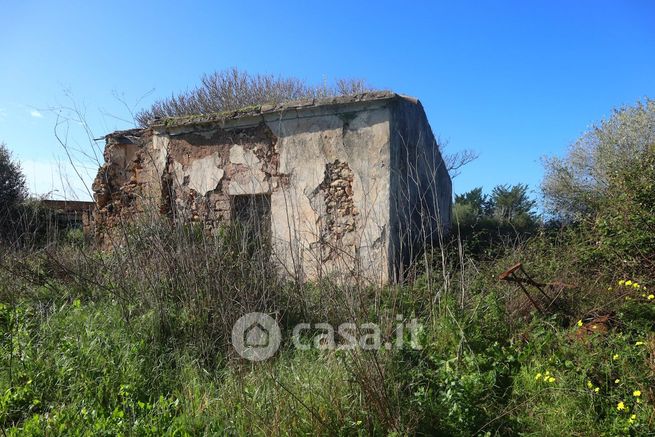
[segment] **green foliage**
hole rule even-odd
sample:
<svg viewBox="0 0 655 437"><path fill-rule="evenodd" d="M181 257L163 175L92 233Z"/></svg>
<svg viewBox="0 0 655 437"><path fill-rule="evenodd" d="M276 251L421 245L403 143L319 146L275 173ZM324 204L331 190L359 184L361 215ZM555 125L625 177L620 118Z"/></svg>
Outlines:
<svg viewBox="0 0 655 437"><path fill-rule="evenodd" d="M346 368L339 357L285 353L275 362L252 371L237 368L203 368L190 354L194 349L159 350L150 335L156 322L152 314L140 315L130 325L124 321L118 306L110 301L84 303L76 299L44 318L23 305L13 307L3 304L0 308L0 319L3 325L2 371L0 375L0 424L12 435L63 435L91 433L97 435L138 434L144 435L216 433L261 434L273 427L311 434L353 433L375 425L366 418L361 399L350 385Z"/></svg>
<svg viewBox="0 0 655 437"><path fill-rule="evenodd" d="M648 277L655 266L655 210L653 201L655 178L655 147L643 147L635 156L626 157L626 163L615 166L611 173L605 175L602 191L596 190L592 202L588 202L585 214L577 213L577 221L573 223L564 223L561 234L565 237L562 241L566 248L563 254L576 256L570 260L580 273L588 277L599 277L611 280L619 276ZM614 116L623 122L626 115L634 116L634 111L625 109ZM635 140L634 136L626 133L626 137Z"/></svg>
<svg viewBox="0 0 655 437"><path fill-rule="evenodd" d="M77 228L69 229L65 232L64 241L69 244L74 246L81 247L85 244L85 237L83 229Z"/></svg>
<svg viewBox="0 0 655 437"><path fill-rule="evenodd" d="M52 213L43 208L38 200L29 199L26 181L19 163L13 159L12 154L4 143L0 142L0 243L6 246L27 247L37 244L41 245L52 240L56 230L54 224Z"/></svg>
<svg viewBox="0 0 655 437"><path fill-rule="evenodd" d="M143 432L156 434L169 426L172 418L170 402L164 398L149 396L148 388L156 387L151 378L159 379L157 363L152 361L151 343L137 333L124 328L117 305L108 302L86 305L75 299L70 304L54 309L52 314L45 319L24 305L12 306L4 304L0 313L7 329L3 338L2 361L4 370L0 375L0 387L3 395L0 401L0 418L3 428L18 426L11 433L47 434L51 433L60 434L73 431L107 435L130 432ZM148 316L142 320L148 324Z"/></svg>
<svg viewBox="0 0 655 437"><path fill-rule="evenodd" d="M455 206L466 206L472 214L478 217L489 216L493 214L494 205L487 195L483 194L482 187L477 187L463 194L455 195Z"/></svg>
<svg viewBox="0 0 655 437"><path fill-rule="evenodd" d="M15 206L24 200L27 196L27 191L25 179L19 164L13 160L10 152L4 143L0 143L0 204L8 207Z"/></svg>
<svg viewBox="0 0 655 437"><path fill-rule="evenodd" d="M532 325L530 340L518 349L518 356L523 365L515 377L515 391L517 395L511 404L531 413L517 415L516 422L520 428L528 430L540 430L540 434L555 435L569 435L578 433L583 429L585 434L600 435L642 435L650 429L650 424L655 419L651 400L645 394L655 381L647 363L653 351L649 349L647 336L652 336L652 330L634 329L629 325L608 335L592 334L581 338L574 335L575 328L565 329L555 329L549 325L538 322Z"/></svg>
<svg viewBox="0 0 655 437"><path fill-rule="evenodd" d="M502 248L502 242L509 239L523 239L535 233L540 224L534 210L537 203L528 196L528 186L524 184L510 185L500 185L493 188L491 195L484 195L481 186L460 195L456 195L453 207L453 216L458 227L457 235L472 253L479 255L491 251L495 254L494 246Z"/></svg>
<svg viewBox="0 0 655 437"><path fill-rule="evenodd" d="M571 146L566 157L562 158L553 157L545 161L546 173L542 185L548 209L555 217L565 221L579 220L593 216L607 206L609 201L622 190L616 185L617 171L619 178L624 170L640 166L644 155L649 153L655 143L655 101L648 99L641 102L615 110L611 117L595 125Z"/></svg>
<svg viewBox="0 0 655 437"><path fill-rule="evenodd" d="M524 184L510 185L499 185L493 188L490 198L490 204L493 211L493 215L502 222L514 223L518 226L525 226L533 223L535 219L535 215L533 210L537 202L529 198L528 193L528 186Z"/></svg>
<svg viewBox="0 0 655 437"><path fill-rule="evenodd" d="M547 205L554 216L562 222L575 222L588 245L585 257L589 264L600 268L620 265L622 272L632 274L648 273L655 267L655 186L655 102L649 99L632 106L621 108L615 111L611 117L595 126L572 145L566 158L552 158L546 161L546 174L543 185Z"/></svg>
<svg viewBox="0 0 655 437"><path fill-rule="evenodd" d="M433 434L446 435L473 435L484 429L502 410L509 398L512 373L519 367L516 357L507 346L507 330L503 328L502 317L494 308L498 303L488 299L489 295L479 295L475 299L482 308L478 311L463 310L450 303L448 311L431 323L423 333L421 351L404 349L397 353L394 369L398 370L398 378L406 387L406 398L403 403L413 413L417 433L423 435ZM507 418L497 424L497 428L507 429L512 418Z"/></svg>
<svg viewBox="0 0 655 437"><path fill-rule="evenodd" d="M0 241L12 241L15 237L14 228L20 217L19 205L27 198L27 188L24 176L19 164L13 160L10 152L4 143L0 143L0 204L3 208L0 212Z"/></svg>
<svg viewBox="0 0 655 437"><path fill-rule="evenodd" d="M567 435L581 433L613 435L646 433L655 418L650 390L655 383L652 361L655 356L655 298L649 298L650 277L639 277L640 286L617 284L611 273L580 285L574 292L575 303L568 309L575 314L540 317L533 313L519 319L513 311L521 293L497 281L494 276L520 257L537 279L576 277L584 263L572 262L577 257L569 235L544 235L507 250L505 257L477 264L455 263L444 273L451 276L450 288L435 297L435 272L427 272L413 284L386 287L381 296L382 311L366 308L366 320L376 320L391 310L418 317L423 326L419 337L420 351L407 347L377 354L354 354L343 351L298 351L286 343L276 358L256 366L232 360L228 349L213 349L220 358L209 361L190 335L202 333L201 317L208 314L171 299L164 308L144 304L145 294L124 309L117 295L65 286L59 273L41 260L23 263L48 278L52 285L39 291L34 284L14 278L11 287L19 293L0 293L0 424L9 435L116 434L161 435L296 433L318 435L363 435L388 433L430 435ZM576 319L588 320L586 309L597 306L598 296L611 304L617 323L606 333L578 337ZM176 342L160 341L161 310L166 312ZM317 283L309 291L318 302L334 291L335 284ZM301 305L296 300L276 305L287 312ZM66 244L58 256L71 258L75 247ZM295 312L293 317L308 317L314 310ZM245 278L232 275L231 279L243 287ZM98 259L107 264L111 255L103 254ZM376 288L358 290L364 297ZM208 287L202 280L192 287ZM620 401L628 410L617 410ZM2 288L10 284L4 275Z"/></svg>
<svg viewBox="0 0 655 437"><path fill-rule="evenodd" d="M616 169L608 178L607 197L598 200L599 208L594 217L594 222L590 224L591 231L596 240L599 254L609 263L622 262L633 270L650 271L655 267L655 200L655 144L641 151L633 164Z"/></svg>

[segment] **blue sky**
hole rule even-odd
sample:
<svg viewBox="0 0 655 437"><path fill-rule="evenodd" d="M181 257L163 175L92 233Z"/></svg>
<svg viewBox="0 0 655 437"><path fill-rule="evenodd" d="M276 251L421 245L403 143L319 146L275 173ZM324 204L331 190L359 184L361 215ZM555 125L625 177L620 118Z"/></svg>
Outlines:
<svg viewBox="0 0 655 437"><path fill-rule="evenodd" d="M89 136L98 137L112 130L129 128L130 111L117 98L138 109L158 99L195 86L202 74L235 66L251 72L290 75L316 83L341 77L365 78L373 86L416 96L423 102L435 134L448 143L447 150L473 149L481 155L453 181L457 193L482 185L488 192L496 184L526 182L533 188L536 197L543 172L540 157L562 154L591 124L611 114L612 108L633 103L647 96L655 97L655 1L547 1L405 2L369 1L292 2L66 1L4 0L0 18L0 137L22 162L32 190L40 194L55 190L54 197L87 196L83 187L90 182L97 169ZM54 136L55 124L68 114L60 108L77 104L92 130L87 134L77 122L59 123L59 132L73 149L75 162L84 182L80 182Z"/></svg>

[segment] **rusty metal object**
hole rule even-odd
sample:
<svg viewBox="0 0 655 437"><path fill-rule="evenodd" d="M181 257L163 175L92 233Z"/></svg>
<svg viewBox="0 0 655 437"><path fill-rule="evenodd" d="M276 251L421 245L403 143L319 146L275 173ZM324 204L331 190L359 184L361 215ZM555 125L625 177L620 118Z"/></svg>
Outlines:
<svg viewBox="0 0 655 437"><path fill-rule="evenodd" d="M527 297L531 303L540 313L545 314L548 309L552 306L563 291L568 288L574 288L574 286L557 281L545 283L541 283L534 280L527 272L521 263L518 263L499 275L499 280L506 281L517 285ZM535 288L549 302L544 309L530 293L528 287ZM555 297L551 297L545 290L549 287L556 292Z"/></svg>

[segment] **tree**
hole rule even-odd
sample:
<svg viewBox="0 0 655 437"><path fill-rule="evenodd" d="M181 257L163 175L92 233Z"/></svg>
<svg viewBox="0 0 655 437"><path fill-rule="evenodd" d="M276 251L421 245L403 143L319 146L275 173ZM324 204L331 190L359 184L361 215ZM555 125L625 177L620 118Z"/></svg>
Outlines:
<svg viewBox="0 0 655 437"><path fill-rule="evenodd" d="M482 187L475 188L463 194L455 196L455 207L463 211L466 210L478 219L483 218L492 218L500 222L513 223L519 221L534 221L535 217L534 208L537 202L529 198L527 185L521 183L512 186L508 185L498 185L494 187L490 196L483 193Z"/></svg>
<svg viewBox="0 0 655 437"><path fill-rule="evenodd" d="M492 205L487 195L483 194L482 187L478 187L460 195L455 195L455 203L468 205L473 213L479 216L489 215L492 209Z"/></svg>
<svg viewBox="0 0 655 437"><path fill-rule="evenodd" d="M634 273L651 272L655 267L655 101L647 99L634 105L615 110L609 118L595 125L570 147L568 154L563 158L551 158L546 161L546 174L542 185L549 213L565 222L575 222L587 241L591 242L587 251L588 257L595 267L606 265L613 269L620 268Z"/></svg>
<svg viewBox="0 0 655 437"><path fill-rule="evenodd" d="M520 183L512 186L506 185L497 185L492 191L489 203L494 216L503 222L514 223L520 222L526 224L534 220L534 215L533 208L537 205L535 201L528 197L528 185Z"/></svg>
<svg viewBox="0 0 655 437"><path fill-rule="evenodd" d="M13 160L11 153L4 143L0 143L0 239L4 240L13 229L18 218L20 205L27 197L27 190L25 178L20 167L19 163Z"/></svg>
<svg viewBox="0 0 655 437"><path fill-rule="evenodd" d="M148 109L137 113L136 120L142 127L147 126L152 119L159 117L168 117L217 112L230 111L253 105L272 103L305 98L317 98L366 92L372 89L361 79L339 79L332 85L325 84L317 86L312 86L297 78L287 78L257 74L253 75L235 68L216 72L202 77L200 85L192 90L157 101Z"/></svg>
<svg viewBox="0 0 655 437"><path fill-rule="evenodd" d="M527 237L535 232L539 225L534 209L536 202L528 197L528 186L524 184L510 185L499 185L493 188L491 195L485 195L481 186L460 195L456 195L453 213L458 226L458 237L462 239L473 254L481 254L486 251L493 251L498 242L509 236ZM497 248L502 250L502 245Z"/></svg>
<svg viewBox="0 0 655 437"><path fill-rule="evenodd" d="M545 175L542 185L548 211L557 218L566 221L590 219L603 208L606 200L613 196L613 179L626 169L639 166L649 151L649 147L655 144L655 100L648 99L633 106L623 107L614 111L611 117L596 124L579 139L570 146L568 153L564 158L553 157L545 160Z"/></svg>
<svg viewBox="0 0 655 437"><path fill-rule="evenodd" d="M27 196L27 191L25 179L19 164L12 159L12 156L5 143L0 143L0 204L5 208L10 208L22 202Z"/></svg>

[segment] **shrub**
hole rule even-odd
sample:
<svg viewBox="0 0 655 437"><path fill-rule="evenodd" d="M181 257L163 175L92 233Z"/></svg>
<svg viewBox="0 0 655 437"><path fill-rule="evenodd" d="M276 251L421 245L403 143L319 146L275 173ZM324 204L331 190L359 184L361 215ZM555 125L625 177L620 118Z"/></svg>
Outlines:
<svg viewBox="0 0 655 437"><path fill-rule="evenodd" d="M231 111L254 105L259 105L267 103L278 103L288 100L307 98L317 98L338 95L361 93L370 90L369 86L362 80L351 80L343 79L337 80L334 86L323 85L317 86L310 85L296 78L284 78L271 75L253 75L234 68L202 76L201 85L190 91L155 102L152 107L136 114L136 121L142 126L147 126L152 119L159 117L167 117Z"/></svg>
<svg viewBox="0 0 655 437"><path fill-rule="evenodd" d="M655 101L648 99L631 106L623 107L615 110L611 117L595 125L572 145L564 158L553 157L545 160L545 176L542 184L547 208L555 217L564 221L574 221L593 217L610 203L617 193L621 193L625 187L616 184L617 176L622 177L623 170L637 168L644 156L652 152L652 148L655 143Z"/></svg>

